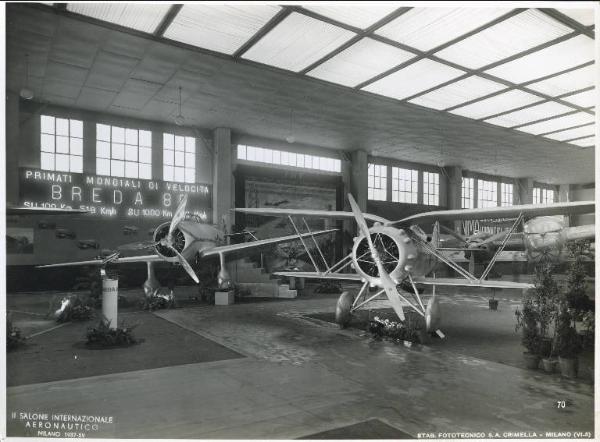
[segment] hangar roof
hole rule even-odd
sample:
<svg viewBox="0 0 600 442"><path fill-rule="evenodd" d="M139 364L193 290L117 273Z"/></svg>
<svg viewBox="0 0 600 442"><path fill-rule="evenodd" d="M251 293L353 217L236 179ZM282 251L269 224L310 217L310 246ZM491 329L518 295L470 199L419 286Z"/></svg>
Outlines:
<svg viewBox="0 0 600 442"><path fill-rule="evenodd" d="M362 147L374 155L433 164L458 164L470 170L508 176L530 176L549 183L594 181L595 108L594 9L535 9L495 7L405 7L394 4L366 5L310 4L300 6L269 4L258 5L83 3L68 3L65 8L8 6L7 34L8 88L22 88L25 63L29 64L27 82L38 98L54 103L170 122L178 111L178 87L182 86L183 112L190 124L208 127L227 124L242 133L283 139L292 132L297 142L350 151ZM562 176L554 176L554 165L561 164Z"/></svg>

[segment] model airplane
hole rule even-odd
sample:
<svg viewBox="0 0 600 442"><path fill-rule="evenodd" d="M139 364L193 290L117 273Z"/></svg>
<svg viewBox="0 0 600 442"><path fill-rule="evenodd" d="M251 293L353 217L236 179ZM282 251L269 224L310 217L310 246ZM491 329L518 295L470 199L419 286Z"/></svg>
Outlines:
<svg viewBox="0 0 600 442"><path fill-rule="evenodd" d="M272 216L287 216L293 224L292 216L314 216L322 218L355 219L360 230L351 253L329 268L325 263L326 271L320 271L313 260L317 272L275 272L276 276L342 280L362 282L362 286L356 298L348 292L344 292L338 300L336 308L336 320L342 327L349 323L352 312L385 293L399 319L404 322L403 302L424 317L428 332L434 331L441 337L445 336L438 327L441 318L438 301L434 292L425 308L415 284L450 286L526 289L532 288L533 284L490 280L486 279L494 264L517 226L527 218L532 218L526 224L525 234L529 235L525 245L536 250L543 250L561 243L563 235L550 234L547 223L534 220L541 216L587 213L594 211L594 202L585 202L538 205L435 211L418 214L396 221L391 221L375 215L362 213L351 194L348 194L352 212L258 208L239 208L239 212ZM439 251L439 222L463 219L488 219L493 218L516 218L482 275L478 278ZM443 278L427 277L438 263L442 262L459 274L460 278ZM434 235L426 235L417 224L435 222ZM368 297L368 287L381 288L375 295ZM340 273L350 264L357 273ZM397 286L401 285L413 288L410 293ZM367 220L375 222L370 229L367 224Z"/></svg>
<svg viewBox="0 0 600 442"><path fill-rule="evenodd" d="M201 224L193 220L186 219L186 213L187 195L185 195L176 210L171 221L161 224L155 229L152 241L123 245L119 251L111 254L100 259L44 265L37 267L46 268L68 266L80 266L91 265L104 266L110 263L114 264L140 262L147 263L147 279L143 285L146 297L160 289L160 284L155 276L153 263L164 262L179 263L196 283L200 282L189 262L192 259L218 255L220 260L220 270L218 276L219 289L230 289L231 281L225 266L225 255L237 252L245 251L270 245L298 240L310 236L319 236L333 232L337 229L331 229L241 243L217 246L224 234L210 224ZM146 255L121 257L120 252L126 250L145 250L153 249L155 253Z"/></svg>
<svg viewBox="0 0 600 442"><path fill-rule="evenodd" d="M508 234L509 230L505 230L494 234L484 231L478 232L466 237L440 224L440 228L459 241L459 247L447 247L448 241L438 250L446 252L464 252L464 257L469 263L469 272L474 273L476 263L487 265L496 254L497 250L505 243L504 247L505 251L521 252L525 253L510 253L504 260L499 256L496 260L525 261L536 263L543 261L557 261L565 259L562 253L566 242L585 239L593 239L595 235L595 224L572 227L566 227L561 219L549 216L537 216L523 223L523 231Z"/></svg>

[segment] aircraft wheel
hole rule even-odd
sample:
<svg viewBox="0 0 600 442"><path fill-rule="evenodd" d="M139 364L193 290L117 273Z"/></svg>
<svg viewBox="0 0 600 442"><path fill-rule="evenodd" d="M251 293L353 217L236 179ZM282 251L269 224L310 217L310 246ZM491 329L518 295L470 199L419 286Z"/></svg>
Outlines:
<svg viewBox="0 0 600 442"><path fill-rule="evenodd" d="M350 322L352 316L351 309L354 299L353 295L345 290L338 299L336 306L335 321L339 324L340 328L345 328Z"/></svg>

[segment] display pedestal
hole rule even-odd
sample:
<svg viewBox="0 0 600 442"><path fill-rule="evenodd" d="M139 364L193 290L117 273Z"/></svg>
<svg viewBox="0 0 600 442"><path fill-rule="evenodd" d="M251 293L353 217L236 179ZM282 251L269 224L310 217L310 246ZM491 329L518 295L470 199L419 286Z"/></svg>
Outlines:
<svg viewBox="0 0 600 442"><path fill-rule="evenodd" d="M215 305L230 305L234 304L234 291L232 290L230 291L216 291L215 294Z"/></svg>
<svg viewBox="0 0 600 442"><path fill-rule="evenodd" d="M102 278L102 313L104 317L109 323L109 329L116 329L118 326L118 280L116 279Z"/></svg>
<svg viewBox="0 0 600 442"><path fill-rule="evenodd" d="M299 278L291 276L290 278L289 276L289 289L292 290L304 289L305 285L305 278Z"/></svg>

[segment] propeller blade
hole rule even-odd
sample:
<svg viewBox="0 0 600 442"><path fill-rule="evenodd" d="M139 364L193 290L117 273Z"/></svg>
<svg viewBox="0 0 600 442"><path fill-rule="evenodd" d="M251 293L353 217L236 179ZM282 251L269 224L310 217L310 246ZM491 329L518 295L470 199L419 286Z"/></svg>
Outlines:
<svg viewBox="0 0 600 442"><path fill-rule="evenodd" d="M172 219L169 229L168 235L170 236L180 222L184 219L185 215L185 210L187 202L188 195L185 194L175 212Z"/></svg>
<svg viewBox="0 0 600 442"><path fill-rule="evenodd" d="M370 233L368 226L364 217L352 195L348 194L349 201L358 226L367 240L371 253L373 259L377 267L385 293L401 321L405 321L405 316L403 311L401 299L396 288L396 284L384 269L378 254L371 239Z"/></svg>
<svg viewBox="0 0 600 442"><path fill-rule="evenodd" d="M176 254L180 263L182 266L193 280L197 283L199 283L199 280L196 274L191 266L187 261L175 248L171 247L170 247Z"/></svg>

